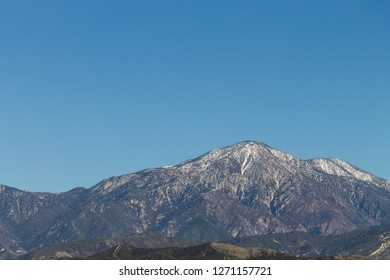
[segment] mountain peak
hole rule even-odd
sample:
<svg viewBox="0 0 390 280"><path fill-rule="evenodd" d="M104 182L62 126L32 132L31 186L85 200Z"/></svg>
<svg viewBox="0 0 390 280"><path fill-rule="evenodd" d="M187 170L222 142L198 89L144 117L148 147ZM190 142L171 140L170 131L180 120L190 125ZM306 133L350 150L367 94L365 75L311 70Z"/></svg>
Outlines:
<svg viewBox="0 0 390 280"><path fill-rule="evenodd" d="M265 150L273 149L273 148L266 144L262 142L250 140L246 140L246 141L239 142L235 144L222 148L220 149L233 148L239 150L243 150L248 151L248 150L252 151L256 151L260 149L267 149Z"/></svg>
<svg viewBox="0 0 390 280"><path fill-rule="evenodd" d="M249 140L244 140L246 141L242 141L235 144L229 146L244 147L258 147L269 148L271 147L264 143L259 141Z"/></svg>
<svg viewBox="0 0 390 280"><path fill-rule="evenodd" d="M245 141L221 148L215 149L207 153L200 157L206 157L211 159L215 159L228 156L231 157L239 157L252 155L257 156L273 154L275 156L286 155L286 153L277 150L269 146L264 143L255 141Z"/></svg>
<svg viewBox="0 0 390 280"><path fill-rule="evenodd" d="M281 169L282 169L291 173L296 173L299 167L301 160L294 156L284 152L275 149L261 142L251 141L244 141L226 147L215 149L199 157L182 163L176 166L184 170L194 170L194 168L199 172L214 169L213 173L215 172L216 168L220 170L224 169L234 173L239 173L243 176L249 172L249 170L256 173L263 172L267 173L268 175L275 174Z"/></svg>

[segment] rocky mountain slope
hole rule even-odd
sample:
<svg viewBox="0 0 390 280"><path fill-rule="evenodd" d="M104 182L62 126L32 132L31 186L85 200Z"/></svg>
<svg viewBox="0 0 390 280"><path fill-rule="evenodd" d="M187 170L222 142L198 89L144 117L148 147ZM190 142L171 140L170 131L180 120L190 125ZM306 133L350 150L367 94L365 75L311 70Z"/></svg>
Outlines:
<svg viewBox="0 0 390 280"><path fill-rule="evenodd" d="M361 256L368 259L390 259L390 225L383 225L381 226L375 226L368 229L356 230L338 235L311 235L305 232L275 233L258 236L241 237L226 241L226 243L244 247L257 247L268 248L293 256L301 258L317 258L331 256L339 257L342 256Z"/></svg>
<svg viewBox="0 0 390 280"><path fill-rule="evenodd" d="M175 166L149 169L134 173L107 179L89 189L77 188L65 193L32 193L0 185L0 257L19 254L37 247L54 243L87 238L104 238L156 232L168 237L179 237L204 241L226 240L231 238L271 233L300 231L312 234L336 234L383 224L390 224L390 183L338 159L323 159L303 160L258 142L246 141L224 148L214 150L195 159L184 162Z"/></svg>

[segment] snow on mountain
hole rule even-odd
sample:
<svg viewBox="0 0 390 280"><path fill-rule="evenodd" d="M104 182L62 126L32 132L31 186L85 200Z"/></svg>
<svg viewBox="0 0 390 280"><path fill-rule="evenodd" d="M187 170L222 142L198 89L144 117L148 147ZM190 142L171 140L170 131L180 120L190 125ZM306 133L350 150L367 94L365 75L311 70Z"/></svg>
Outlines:
<svg viewBox="0 0 390 280"><path fill-rule="evenodd" d="M305 231L314 234L335 234L382 224L390 224L390 183L338 159L323 159L303 160L259 142L248 141L213 150L197 158L185 161L177 165L142 170L134 173L109 178L88 189L78 188L61 194L44 194L24 192L0 185L0 230L6 228L2 243L7 244L17 239L20 248L27 249L51 243L95 237L110 237L155 232L170 237L179 237L207 241L215 241L236 237L278 232Z"/></svg>
<svg viewBox="0 0 390 280"><path fill-rule="evenodd" d="M352 165L346 162L339 159L314 159L310 161L314 164L314 168L315 168L324 172L331 175L347 177L352 178L363 181L370 182L378 181L379 178Z"/></svg>

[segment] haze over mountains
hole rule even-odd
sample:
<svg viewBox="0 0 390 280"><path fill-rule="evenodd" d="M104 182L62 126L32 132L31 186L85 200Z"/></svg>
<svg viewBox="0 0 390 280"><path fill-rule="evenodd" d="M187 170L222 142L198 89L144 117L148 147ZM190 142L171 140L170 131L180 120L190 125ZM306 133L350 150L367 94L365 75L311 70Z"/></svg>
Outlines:
<svg viewBox="0 0 390 280"><path fill-rule="evenodd" d="M303 160L258 142L246 141L207 153L195 159L189 160L175 166L147 169L135 173L109 178L88 189L78 188L62 193L32 193L0 185L0 257L9 258L48 244L90 238L109 238L154 232L166 237L176 237L206 242L228 240L234 238L274 233L301 232L317 235L340 234L377 225L390 225L390 182L375 176L338 159L321 159Z"/></svg>

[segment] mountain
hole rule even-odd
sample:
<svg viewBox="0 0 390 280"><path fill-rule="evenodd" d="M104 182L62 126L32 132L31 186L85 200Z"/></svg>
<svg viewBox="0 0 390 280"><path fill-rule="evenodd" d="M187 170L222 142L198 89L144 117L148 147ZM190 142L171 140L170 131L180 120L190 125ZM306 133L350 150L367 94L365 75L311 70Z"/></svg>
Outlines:
<svg viewBox="0 0 390 280"><path fill-rule="evenodd" d="M275 252L274 250L258 248L244 248L232 245L220 243L207 243L200 245L182 248L176 247L149 249L139 248L126 244L119 245L103 252L101 252L87 258L87 259L108 260L200 260L244 260L265 259L270 260L295 259L295 258L282 253Z"/></svg>
<svg viewBox="0 0 390 280"><path fill-rule="evenodd" d="M321 159L303 160L258 142L248 141L214 150L199 157L174 166L147 169L135 173L109 178L88 189L78 188L62 193L32 193L0 185L0 251L5 256L22 254L34 248L56 243L89 238L108 238L155 232L167 237L178 237L207 242L225 240L232 238L272 233L301 231L316 235L338 234L382 224L390 224L390 182L370 174L339 159Z"/></svg>
<svg viewBox="0 0 390 280"><path fill-rule="evenodd" d="M198 245L198 242L185 239L165 237L151 232L150 234L140 235L139 234L130 236L104 239L100 238L85 239L66 242L55 243L55 244L43 246L18 257L18 259L33 260L64 259L81 259L86 258L100 252L105 251L122 244L146 249L172 247L188 247Z"/></svg>
<svg viewBox="0 0 390 280"><path fill-rule="evenodd" d="M331 256L339 257L342 256L361 256L368 259L390 259L390 225L384 225L380 226L375 226L368 229L356 230L338 235L311 235L306 232L275 233L258 236L252 236L236 238L225 242L234 245L244 247L258 247L267 248L293 256L301 258L323 258Z"/></svg>
<svg viewBox="0 0 390 280"><path fill-rule="evenodd" d="M157 255L164 255L166 259L200 258L200 256L218 259L225 258L233 258L248 259L244 255L245 250L235 248L259 248L268 254L262 255L266 258L276 258L274 253L278 252L277 258L321 259L390 259L390 225L383 225L361 230L356 230L338 235L312 235L306 232L275 233L256 236L240 237L218 243L213 249L223 254L219 255L212 253L207 249L210 245L183 239L165 237L154 233L143 235L136 235L118 238L111 238L107 239L97 238L65 242L44 246L18 257L18 259L33 259L37 260L48 259L132 259L158 258ZM226 250L220 250L223 246Z"/></svg>

